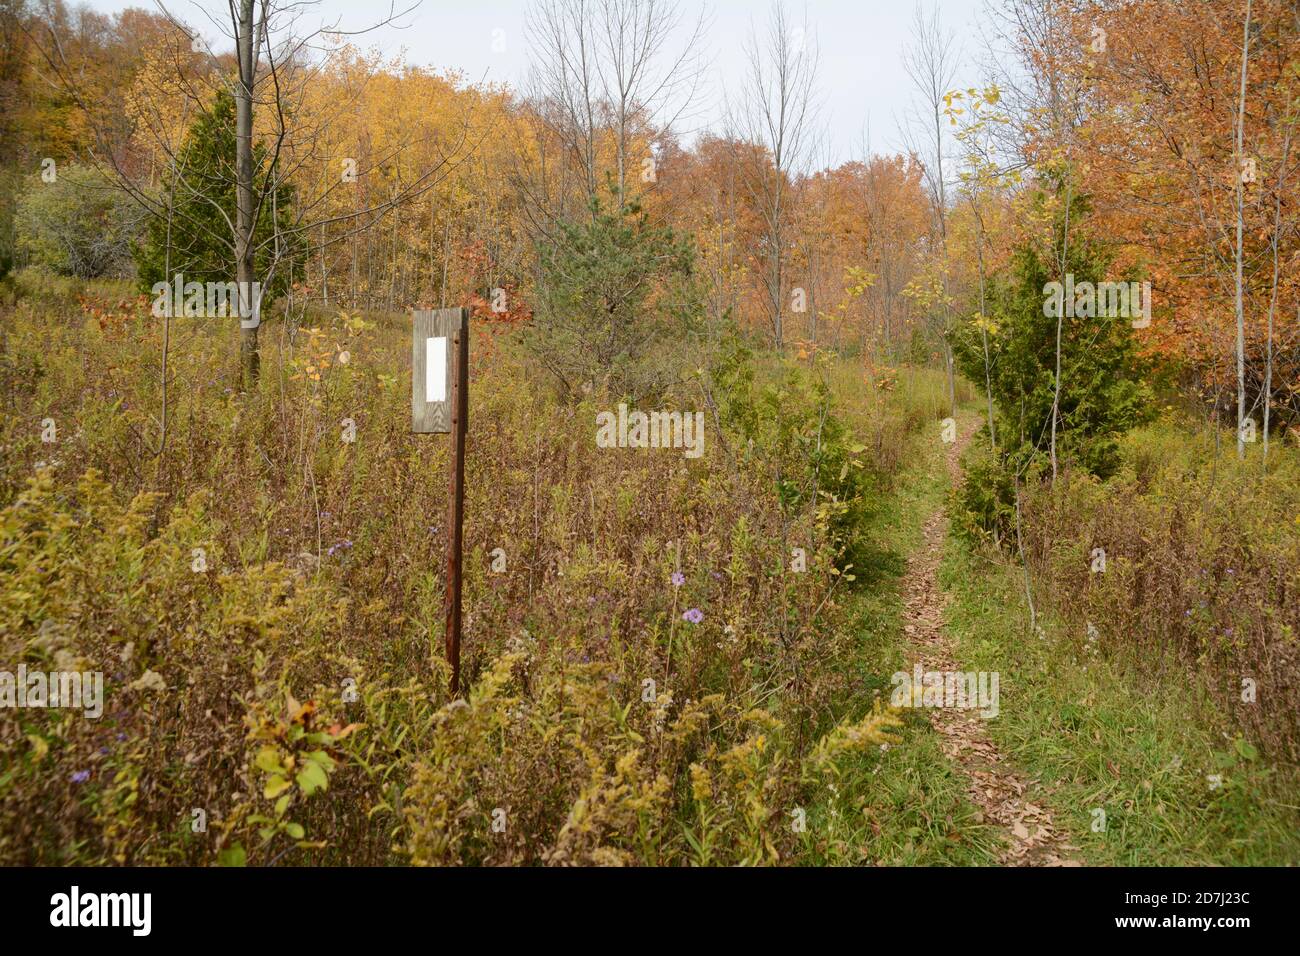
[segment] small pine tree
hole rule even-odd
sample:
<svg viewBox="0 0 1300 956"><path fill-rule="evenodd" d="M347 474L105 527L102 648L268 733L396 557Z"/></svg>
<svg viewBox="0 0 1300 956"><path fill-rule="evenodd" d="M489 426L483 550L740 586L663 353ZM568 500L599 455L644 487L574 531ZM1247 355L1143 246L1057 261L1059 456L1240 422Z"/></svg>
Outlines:
<svg viewBox="0 0 1300 956"><path fill-rule="evenodd" d="M990 278L987 314L962 324L953 333L954 353L960 370L972 381L984 383L987 339L988 376L994 404L998 454L994 461L986 439L972 444L962 496L967 526L1002 535L1013 512L1013 473L1028 478L1046 469L1056 374L1057 318L1045 308L1047 283L1063 281L1058 247L1045 253L1028 241L1017 248L1004 272ZM1153 405L1152 391L1143 380L1149 368L1138 354L1129 317L1074 315L1061 318L1061 383L1057 439L1058 459L1104 479L1118 468L1118 436L1149 418ZM1064 274L1072 274L1074 284L1103 282L1113 259L1104 245L1087 232L1088 197L1076 195L1071 198ZM1064 234L1064 211L1056 212L1055 233L1058 243ZM1041 191L1035 200L1042 210L1049 196Z"/></svg>
<svg viewBox="0 0 1300 956"><path fill-rule="evenodd" d="M661 395L678 377L688 351L687 341L704 309L694 270L694 249L689 241L678 237L670 228L652 225L638 203L606 206L594 200L590 218L560 225L559 239L539 249L540 277L533 325L529 337L530 347L559 382L563 392L571 396L588 385L636 401Z"/></svg>
<svg viewBox="0 0 1300 956"><path fill-rule="evenodd" d="M210 107L191 125L178 158L174 177L164 184L163 204L172 203L170 230L170 275L166 275L169 225L166 213L153 219L134 252L140 283L146 291L159 281L170 282L176 273L182 273L187 282L228 282L234 279L234 239L230 224L236 221L236 164L235 103L228 91L219 91ZM291 187L281 183L263 203L254 232L256 274L265 278L275 252L272 239L277 223L281 234L290 228L293 196ZM264 284L264 295L271 297L288 287L295 262L301 258L301 240L281 236L281 260L269 285ZM259 143L254 152L255 195L265 187L266 148Z"/></svg>

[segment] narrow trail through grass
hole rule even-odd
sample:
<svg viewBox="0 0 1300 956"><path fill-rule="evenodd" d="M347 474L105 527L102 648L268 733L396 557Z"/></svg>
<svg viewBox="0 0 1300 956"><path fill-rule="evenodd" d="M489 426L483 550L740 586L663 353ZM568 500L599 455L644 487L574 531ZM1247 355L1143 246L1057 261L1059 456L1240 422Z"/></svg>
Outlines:
<svg viewBox="0 0 1300 956"><path fill-rule="evenodd" d="M974 709L976 701L968 701L968 710L949 706L928 709L930 720L940 737L942 752L967 780L966 795L978 810L979 818L996 825L1004 845L996 862L1006 865L1078 866L1074 848L1055 825L1053 814L1042 800L1040 783L1015 771L989 734L982 711ZM906 598L904 633L924 673L950 673L966 669L955 661L952 641L943 622L948 598L940 585L939 572L948 532L948 520L942 505L925 519L923 541L909 558L904 583ZM958 421L959 440L946 446L940 465L951 483L959 479L959 458L979 423L967 415ZM996 710L988 710L987 717L996 719Z"/></svg>
<svg viewBox="0 0 1300 956"><path fill-rule="evenodd" d="M904 711L898 744L848 770L828 800L812 808L804 862L843 862L846 858L891 865L1222 865L1294 863L1297 858L1297 812L1270 787L1271 769L1239 759L1225 771L1220 760L1231 748L1175 685L1154 694L1137 663L1080 656L1048 606L1040 607L1041 635L1029 636L1021 573L1012 559L974 552L949 532L945 495L960 477L959 458L980 425L979 409L967 403L958 415L958 444L940 444L937 422L912 437L903 467L873 521L880 550L856 611L863 707L891 698L891 674L921 665L924 671L1000 672L999 714L985 721L976 709L914 707ZM1205 781L1212 772L1222 776L1225 786L1210 790Z"/></svg>
<svg viewBox="0 0 1300 956"><path fill-rule="evenodd" d="M798 862L809 865L848 863L863 865L923 866L988 865L995 863L1001 846L995 829L966 794L966 779L941 750L941 740L921 709L902 712L903 726L890 731L899 743L849 761L838 778L808 810L808 832ZM888 705L892 688L889 675L911 667L914 658L904 637L906 561L924 542L926 520L943 507L948 485L935 415L946 399L941 376L915 372L894 400L909 402L920 425L900 449L900 470L877 503L871 520L876 552L868 564L854 570L863 578L851 615L857 650L848 663L862 692L856 699L857 709L864 714L877 702ZM874 441L869 416L852 409L849 416L865 442ZM856 380L846 380L840 393L851 400L858 394Z"/></svg>
<svg viewBox="0 0 1300 956"><path fill-rule="evenodd" d="M947 519L936 514L909 565L909 577L920 582L911 624L937 638L944 651L930 667L1000 672L1000 705L997 719L982 721L971 712L931 711L946 755L977 784L966 796L983 812L989 802L1000 806L989 818L1009 840L996 862L1035 865L1069 864L1136 866L1293 865L1300 861L1300 817L1286 765L1258 758L1237 745L1231 728L1208 711L1186 681L1157 681L1136 652L1099 653L1054 614L1050 594L1039 593L1039 634L1030 635L1021 570L1013 559L976 550L946 531ZM990 750L961 738L964 715ZM970 408L958 431L968 435L980 424ZM957 481L959 449L949 446L950 478ZM1010 787L985 786L987 772Z"/></svg>

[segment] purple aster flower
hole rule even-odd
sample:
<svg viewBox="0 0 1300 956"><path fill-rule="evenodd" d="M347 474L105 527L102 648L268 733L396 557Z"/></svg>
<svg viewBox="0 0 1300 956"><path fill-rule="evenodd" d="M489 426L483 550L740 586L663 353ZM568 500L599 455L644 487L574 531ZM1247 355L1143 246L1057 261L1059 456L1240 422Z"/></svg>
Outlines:
<svg viewBox="0 0 1300 956"><path fill-rule="evenodd" d="M78 784L86 782L90 776L90 772L86 770L81 770L73 773L70 778L71 782Z"/></svg>
<svg viewBox="0 0 1300 956"><path fill-rule="evenodd" d="M670 580L674 587L681 587L685 581L684 575L680 571L672 573Z"/></svg>
<svg viewBox="0 0 1300 956"><path fill-rule="evenodd" d="M691 608L684 612L682 616L685 621L694 624L700 623L703 619L703 614L701 610L697 608Z"/></svg>

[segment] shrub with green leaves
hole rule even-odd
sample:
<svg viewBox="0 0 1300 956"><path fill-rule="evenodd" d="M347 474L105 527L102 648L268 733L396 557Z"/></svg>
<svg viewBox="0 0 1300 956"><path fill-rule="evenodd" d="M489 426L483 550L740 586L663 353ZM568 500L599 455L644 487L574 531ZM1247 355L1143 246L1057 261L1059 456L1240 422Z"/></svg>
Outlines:
<svg viewBox="0 0 1300 956"><path fill-rule="evenodd" d="M108 176L94 167L76 164L59 166L54 182L45 182L39 173L27 178L17 202L14 217L17 257L30 264L41 266L57 273L85 279L106 276L120 277L130 275L132 268L132 245L144 225L146 214L137 202Z"/></svg>
<svg viewBox="0 0 1300 956"><path fill-rule="evenodd" d="M861 568L868 555L861 533L866 526L873 492L879 489L878 477L866 463L866 448L835 412L826 368L808 369L782 360L760 381L752 352L734 333L725 338L709 374L716 387L716 400L722 426L742 444L739 451L770 476L777 498L790 513L809 507L815 513L817 533L825 535L839 569Z"/></svg>

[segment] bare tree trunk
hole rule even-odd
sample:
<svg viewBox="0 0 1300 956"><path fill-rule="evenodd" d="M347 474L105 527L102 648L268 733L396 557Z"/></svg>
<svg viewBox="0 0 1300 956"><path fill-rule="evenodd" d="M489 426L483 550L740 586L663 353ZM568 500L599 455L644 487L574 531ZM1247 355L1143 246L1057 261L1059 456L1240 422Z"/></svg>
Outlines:
<svg viewBox="0 0 1300 956"><path fill-rule="evenodd" d="M924 109L921 119L921 135L929 140L924 151L917 149L916 154L925 156L925 166L938 233L942 303L942 339L951 413L956 416L955 365L948 333L952 325L951 307L948 294L947 251L946 184L944 164L944 140L942 118L945 100L956 75L954 36L939 25L937 6L928 19L919 4L915 9L912 27L912 41L904 51L903 64Z"/></svg>
<svg viewBox="0 0 1300 956"><path fill-rule="evenodd" d="M165 449L167 440L168 412L168 363L170 339L170 325L173 309L170 305L164 312L164 323L160 378L161 390L161 413L159 445L154 457L160 457ZM171 268L171 257L173 244L174 195L170 190L167 195L167 214L163 277L168 283L172 283ZM175 182L176 172L175 156L170 156L169 161L171 181Z"/></svg>
<svg viewBox="0 0 1300 956"><path fill-rule="evenodd" d="M258 326L260 319L260 297L253 294L255 275L254 259L255 201L254 196L253 127L253 94L255 75L254 0L239 0L239 29L237 39L238 81L235 85L236 121L236 225L235 247L236 274L241 300L240 315L252 317L241 321L241 371L243 387L249 388L255 385L259 373Z"/></svg>
<svg viewBox="0 0 1300 956"><path fill-rule="evenodd" d="M599 200L602 174L610 171L620 210L627 206L629 171L634 176L637 158L633 153L641 129L669 132L695 94L704 65L699 52L705 23L703 13L692 28L678 32L686 24L676 2L660 0L535 0L529 12L525 26L536 57L533 97L547 105L541 117L582 176L587 201L594 219L594 203ZM613 170L607 170L599 147L609 133L614 138ZM564 195L557 206L544 210L547 219L566 217Z"/></svg>
<svg viewBox="0 0 1300 956"><path fill-rule="evenodd" d="M1271 405L1274 350L1273 346L1274 324L1278 294L1280 234L1283 192L1285 185L1292 132L1291 117L1288 116L1275 200L1275 218L1271 244L1273 270L1266 333L1266 365L1263 389L1262 456L1262 471L1266 476L1270 446Z"/></svg>
<svg viewBox="0 0 1300 956"><path fill-rule="evenodd" d="M729 134L749 147L741 153L745 187L762 218L765 229L762 272L763 300L776 349L784 346L784 300L786 275L788 208L788 185L808 157L817 107L814 98L818 57L805 28L792 28L782 7L775 6L764 37L753 31L745 44L747 71L737 108L728 110Z"/></svg>
<svg viewBox="0 0 1300 956"><path fill-rule="evenodd" d="M1062 370L1062 331L1063 319L1066 309L1063 300L1057 312L1055 351L1055 366L1053 400L1051 419L1050 456L1052 472L1052 482L1054 486L1058 473L1057 439L1058 423L1060 416L1060 401ZM1059 271L1060 282L1065 283L1068 252L1070 209L1072 198L1072 181L1067 167L1066 174L1064 219Z"/></svg>
<svg viewBox="0 0 1300 956"><path fill-rule="evenodd" d="M1242 164L1244 160L1244 116L1246 96L1252 3L1248 0L1244 24L1240 87L1237 122L1235 155L1238 166L1236 180L1235 304L1236 324L1237 416L1237 453L1239 459L1245 459L1245 434L1246 402L1245 385L1243 269L1244 187Z"/></svg>
<svg viewBox="0 0 1300 956"><path fill-rule="evenodd" d="M1031 634L1035 634L1037 630L1037 613L1033 593L1031 577L1023 544L1021 516L1021 504L1020 477L1018 472L1015 476L1015 505L1017 548L1022 566L1024 585L1027 603L1030 614L1030 628Z"/></svg>
<svg viewBox="0 0 1300 956"><path fill-rule="evenodd" d="M450 256L450 229L451 221L449 215L444 224L443 252L442 263L442 271L440 287L440 308L447 308L447 297L448 271Z"/></svg>
<svg viewBox="0 0 1300 956"><path fill-rule="evenodd" d="M977 206L975 211L979 226L978 239L978 270L981 331L986 382L987 414L987 422L989 431L990 449L995 455L997 451L994 417L994 409L991 385L991 368L988 338L988 328L986 311L986 276L983 249L985 238L984 222Z"/></svg>

